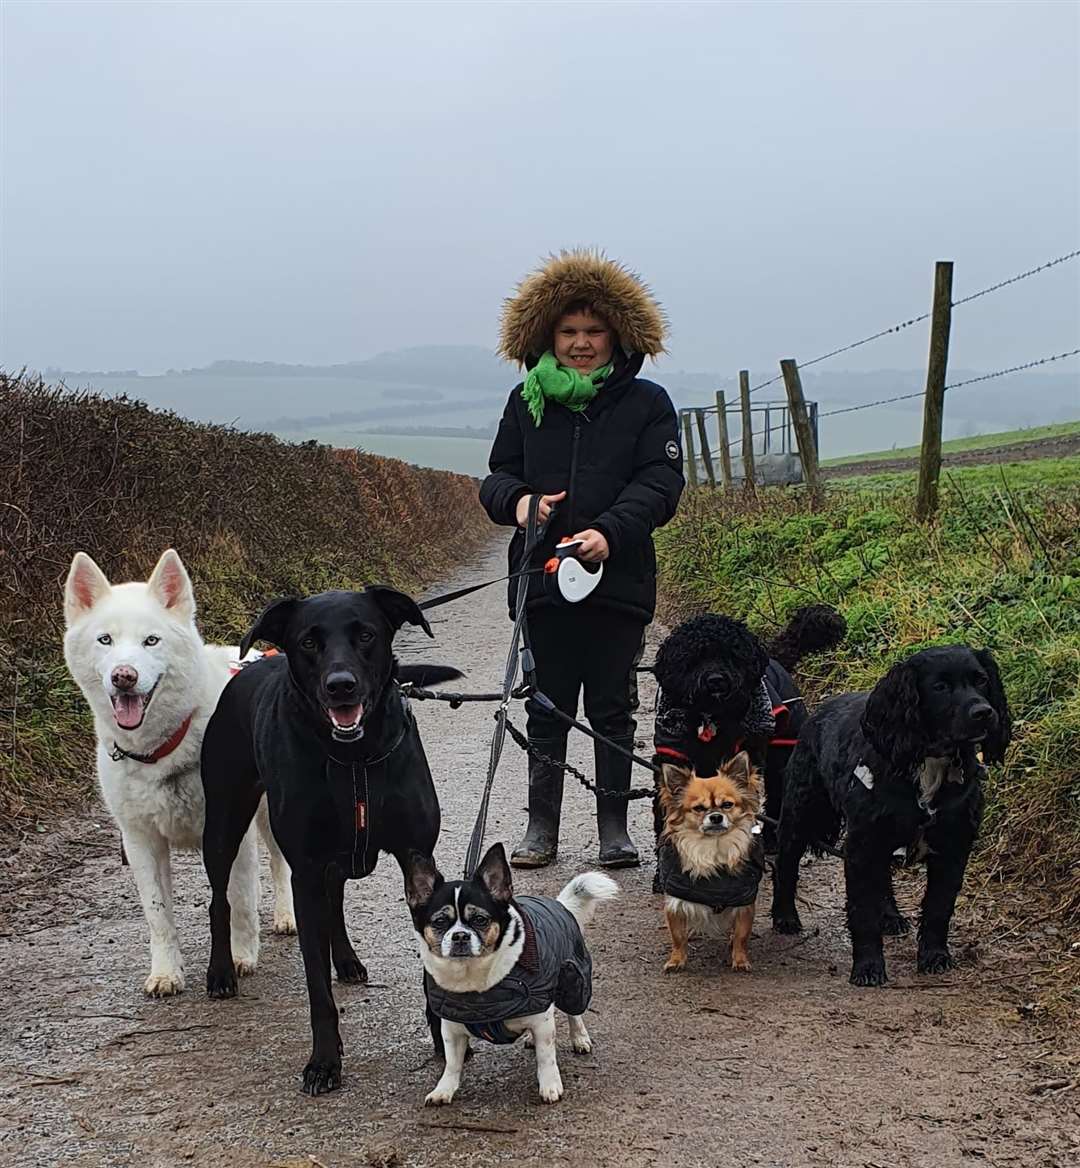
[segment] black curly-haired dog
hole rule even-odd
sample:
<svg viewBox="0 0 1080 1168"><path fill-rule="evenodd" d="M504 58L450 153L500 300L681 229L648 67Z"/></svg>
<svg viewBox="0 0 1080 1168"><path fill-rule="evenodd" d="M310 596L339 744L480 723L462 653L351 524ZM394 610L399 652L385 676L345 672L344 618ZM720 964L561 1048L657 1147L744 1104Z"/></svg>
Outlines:
<svg viewBox="0 0 1080 1168"><path fill-rule="evenodd" d="M804 703L790 672L805 655L838 645L847 630L843 617L828 605L810 605L796 610L785 629L766 647L741 621L712 613L689 619L673 629L658 649L654 671L660 691L654 729L654 761L690 765L700 777L712 776L741 750L746 750L754 767L766 777L766 816L778 820L783 793L783 773L806 714ZM655 811L657 833L664 827L657 802ZM771 850L773 831L766 829L766 850Z"/></svg>
<svg viewBox="0 0 1080 1168"><path fill-rule="evenodd" d="M852 984L878 986L887 981L882 935L905 934L911 926L898 910L892 889L891 860L895 849L906 846L910 858L926 858L927 880L918 935L918 970L935 974L951 967L947 932L984 806L978 747L986 763L1002 761L1011 733L1010 714L997 666L990 651L954 645L923 650L895 665L870 693L850 693L828 700L806 721L788 766L774 882L773 920L776 931L792 934L802 929L795 902L800 860L808 847L820 840L836 841L842 824L847 826L844 850L848 925L853 947Z"/></svg>

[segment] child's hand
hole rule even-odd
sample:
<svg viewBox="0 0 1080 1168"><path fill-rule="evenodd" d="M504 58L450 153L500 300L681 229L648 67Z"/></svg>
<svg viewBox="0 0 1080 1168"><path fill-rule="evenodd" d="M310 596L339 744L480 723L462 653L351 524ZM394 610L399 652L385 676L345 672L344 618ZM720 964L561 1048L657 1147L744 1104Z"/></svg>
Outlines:
<svg viewBox="0 0 1080 1168"><path fill-rule="evenodd" d="M577 550L576 555L578 559L587 562L598 562L606 560L610 554L610 550L607 539L601 532L595 529L587 529L571 537L575 541L581 541L581 545Z"/></svg>
<svg viewBox="0 0 1080 1168"><path fill-rule="evenodd" d="M566 498L566 490L557 494L545 495L540 496L540 500L537 518L538 525L542 526L548 522L553 506ZM515 514L518 526L524 528L527 523L531 495L525 495L517 502Z"/></svg>

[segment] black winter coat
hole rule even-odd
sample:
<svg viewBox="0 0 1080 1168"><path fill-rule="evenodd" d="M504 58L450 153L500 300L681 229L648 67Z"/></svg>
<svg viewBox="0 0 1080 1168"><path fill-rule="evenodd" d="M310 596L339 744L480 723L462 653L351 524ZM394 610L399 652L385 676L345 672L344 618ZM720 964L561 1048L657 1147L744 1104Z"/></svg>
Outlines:
<svg viewBox="0 0 1080 1168"><path fill-rule="evenodd" d="M518 386L512 391L503 414L489 461L490 472L480 488L480 501L495 524L517 527L515 507L524 494L567 492L567 498L557 507L530 566L541 567L561 539L588 528L599 530L606 538L611 552L600 584L585 603L621 609L648 623L655 613L656 563L651 534L673 518L684 484L676 411L663 387L637 377L644 359L637 354L621 362L590 405L580 414L548 401L539 428L534 423ZM518 528L510 542L508 561L511 573L519 569L525 533ZM527 604L530 609L547 604L540 576L530 578ZM512 618L517 581L510 581L509 600Z"/></svg>

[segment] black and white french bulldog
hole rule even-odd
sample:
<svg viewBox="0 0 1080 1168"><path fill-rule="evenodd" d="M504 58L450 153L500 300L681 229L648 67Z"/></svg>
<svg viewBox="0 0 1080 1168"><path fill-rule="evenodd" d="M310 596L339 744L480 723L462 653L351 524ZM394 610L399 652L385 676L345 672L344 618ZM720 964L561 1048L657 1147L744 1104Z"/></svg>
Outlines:
<svg viewBox="0 0 1080 1168"><path fill-rule="evenodd" d="M557 1102L564 1094L556 1057L555 1007L568 1015L573 1050L587 1054L593 1047L582 1017L591 999L591 959L581 932L600 902L618 894L617 884L605 875L591 871L572 878L556 899L528 896L514 897L510 870L502 843L491 846L470 880L445 882L431 858L413 852L405 867L406 898L419 939L429 1014L440 1027L446 1062L443 1076L424 1101L430 1105L450 1104L459 1086L470 1035L495 1043L512 1043L523 1034L530 1035L536 1051L539 1091L543 1102Z"/></svg>

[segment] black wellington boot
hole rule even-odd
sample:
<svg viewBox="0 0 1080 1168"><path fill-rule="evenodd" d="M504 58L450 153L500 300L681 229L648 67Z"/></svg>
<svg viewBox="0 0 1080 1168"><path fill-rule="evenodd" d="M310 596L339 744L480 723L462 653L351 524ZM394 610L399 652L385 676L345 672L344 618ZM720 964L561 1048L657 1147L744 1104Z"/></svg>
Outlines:
<svg viewBox="0 0 1080 1168"><path fill-rule="evenodd" d="M560 822L564 783L564 773L560 768L537 760L529 756L528 805L529 819L525 836L511 854L510 865L517 868L537 868L546 866L553 862L557 855ZM565 761L567 745L565 737L551 739L529 739L530 745L559 764Z"/></svg>
<svg viewBox="0 0 1080 1168"><path fill-rule="evenodd" d="M615 868L632 867L640 865L640 857L627 831L628 801L625 797L598 795L596 799L599 842L599 862L602 867ZM595 764L596 784L599 790L629 791L633 761L596 741L595 745ZM634 744L633 737L611 739L631 751Z"/></svg>

